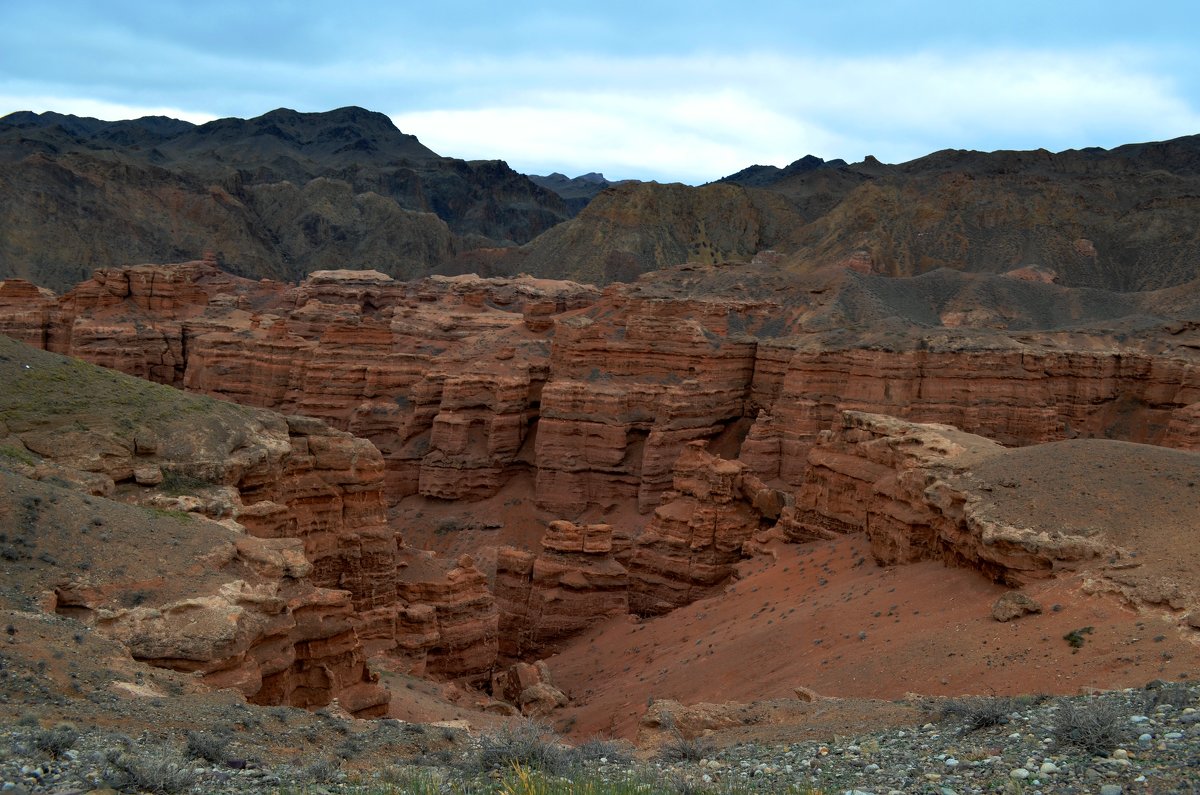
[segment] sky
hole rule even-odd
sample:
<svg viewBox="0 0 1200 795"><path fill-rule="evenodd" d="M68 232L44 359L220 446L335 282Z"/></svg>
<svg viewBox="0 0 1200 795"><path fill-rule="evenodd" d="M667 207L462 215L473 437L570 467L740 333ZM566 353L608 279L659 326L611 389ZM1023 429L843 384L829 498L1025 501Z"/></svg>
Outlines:
<svg viewBox="0 0 1200 795"><path fill-rule="evenodd" d="M1027 0L756 2L669 1L535 2L229 0L0 0L0 116L17 110L54 111L111 120L158 114L200 122L227 116L252 117L280 107L312 112L357 105L388 114L400 128L440 154L468 159L502 159L525 174L602 172L608 177L703 183L755 164L785 165L807 154L856 162L868 155L896 164L948 147L975 150L1103 147L1200 133L1200 3Z"/></svg>

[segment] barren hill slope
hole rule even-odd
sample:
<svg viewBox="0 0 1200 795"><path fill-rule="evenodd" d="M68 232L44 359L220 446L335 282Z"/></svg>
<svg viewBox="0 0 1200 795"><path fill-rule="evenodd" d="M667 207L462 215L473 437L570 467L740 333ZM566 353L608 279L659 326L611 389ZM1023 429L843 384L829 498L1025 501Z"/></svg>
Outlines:
<svg viewBox="0 0 1200 795"><path fill-rule="evenodd" d="M499 161L466 161L440 157L398 129L382 114L350 107L322 113L301 113L281 108L254 119L223 119L198 126L158 117L112 123L55 114L13 113L0 121L0 276L22 276L59 290L78 280L83 269L139 261L160 261L193 257L207 250L219 252L230 269L248 276L297 279L311 270L355 264L413 278L478 245L509 246L526 241L570 216L560 196L537 185Z"/></svg>

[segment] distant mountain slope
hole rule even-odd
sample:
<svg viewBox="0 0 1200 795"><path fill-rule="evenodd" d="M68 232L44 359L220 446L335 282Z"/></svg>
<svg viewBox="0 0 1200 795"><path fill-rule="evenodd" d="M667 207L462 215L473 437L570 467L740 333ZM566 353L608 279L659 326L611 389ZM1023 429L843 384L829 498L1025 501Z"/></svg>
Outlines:
<svg viewBox="0 0 1200 795"><path fill-rule="evenodd" d="M743 261L766 248L780 267L798 272L839 264L890 276L915 275L943 268L976 272L1002 273L1031 266L1062 284L1118 290L1150 290L1184 283L1200 276L1200 135L1163 142L1053 153L1044 151L988 153L948 150L895 166L869 158L855 165L808 156L785 167L753 166L704 187L648 184L603 192L575 218L543 234L501 264L539 274L608 281L691 259ZM740 200L727 193L714 202L717 187L740 189Z"/></svg>
<svg viewBox="0 0 1200 795"><path fill-rule="evenodd" d="M20 275L61 290L97 266L194 257L206 249L219 251L228 269L246 275L296 279L315 269L348 266L374 267L401 277L418 277L472 247L520 245L571 216L562 197L533 183L501 161L466 161L441 157L395 127L385 115L353 107L321 113L299 113L281 108L254 119L223 119L200 125L157 117L111 122L47 113L18 112L0 119L0 276Z"/></svg>
<svg viewBox="0 0 1200 795"><path fill-rule="evenodd" d="M1102 150L978 152L947 150L894 166L869 157L854 164L806 156L783 168L755 165L706 186L608 181L600 173L526 177L499 161L464 161L439 156L380 114L352 107L317 114L278 109L255 119L223 119L200 125L159 117L117 122L21 112L0 119L0 278L13 274L62 290L101 266L195 258L206 250L218 252L225 267L241 275L296 280L314 269L367 266L406 279L431 273L532 274L602 283L629 280L649 270L688 262L750 261L756 255L794 273L835 265L886 275L916 275L941 268L997 274L1036 265L1040 275L1066 285L1129 291L1170 287L1200 276L1200 135Z"/></svg>

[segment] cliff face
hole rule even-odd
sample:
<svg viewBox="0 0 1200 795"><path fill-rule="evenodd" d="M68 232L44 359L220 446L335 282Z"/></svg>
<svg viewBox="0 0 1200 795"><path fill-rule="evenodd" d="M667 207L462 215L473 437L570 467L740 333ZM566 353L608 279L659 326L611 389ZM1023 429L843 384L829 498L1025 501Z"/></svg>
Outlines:
<svg viewBox="0 0 1200 795"><path fill-rule="evenodd" d="M816 535L829 532L866 532L880 565L896 565L932 558L976 568L996 579L1016 585L1108 551L1108 546L1100 539L1064 534L1039 534L1020 528L981 520L975 511L982 497L959 479L982 460L1003 453L1004 448L994 442L949 426L911 423L880 415L845 412L832 430L822 432L808 454L809 465L803 486L796 495L798 529Z"/></svg>
<svg viewBox="0 0 1200 795"><path fill-rule="evenodd" d="M561 517L632 500L646 513L671 484L673 464L687 443L705 439L765 480L801 486L813 439L848 409L949 424L1011 445L1096 437L1192 448L1200 399L1199 324L1185 319L1200 311L1193 289L1127 295L1080 291L1026 279L938 274L906 281L839 271L799 282L764 266L687 267L598 294L592 287L530 279L435 278L404 284L372 271L321 271L295 287L241 280L201 262L103 271L58 301L26 284L12 279L0 285L0 324L22 339L143 377L252 405L313 416L371 441L384 455L388 499L417 494L440 499L477 499L494 493L518 471L534 471L538 505Z"/></svg>
<svg viewBox="0 0 1200 795"><path fill-rule="evenodd" d="M746 473L744 465L714 456L704 451L705 442L691 442L682 451L674 468L673 489L666 492L641 535L635 540L629 563L631 611L642 615L664 613L709 594L732 575L734 565L745 557L743 549L757 531L772 526L779 517L783 496L766 488L758 479Z"/></svg>
<svg viewBox="0 0 1200 795"><path fill-rule="evenodd" d="M1200 457L1195 453L1107 440L1081 439L1011 449L945 425L911 423L891 417L846 411L830 430L821 432L808 454L809 469L795 497L795 514L787 533L800 538L852 532L866 533L877 563L891 567L929 558L978 570L997 581L1018 586L1065 571L1086 570L1085 591L1119 593L1132 607L1162 607L1165 619L1185 626L1200 597L1192 575L1194 510L1190 490L1176 487L1200 471Z"/></svg>
<svg viewBox="0 0 1200 795"><path fill-rule="evenodd" d="M687 442L714 437L743 416L755 363L756 340L730 334L729 321L766 308L760 304L695 300L665 301L613 292L604 303L604 310L565 320L557 326L551 363L551 377L543 391L537 442L537 498L540 505L564 515L594 505L610 505L635 498L641 510L648 510L670 484L673 463Z"/></svg>
<svg viewBox="0 0 1200 795"><path fill-rule="evenodd" d="M550 524L540 543L543 550L538 554L510 547L502 548L497 554L495 592L500 615L499 653L503 658L518 659L533 654L545 655L555 644L606 618L629 613L629 578L626 569L618 560L620 542L614 540L612 527L607 525L579 525L564 521L557 521Z"/></svg>
<svg viewBox="0 0 1200 795"><path fill-rule="evenodd" d="M514 469L532 466L522 449L530 435L548 370L549 334L555 315L587 306L598 296L592 287L527 279L435 278L417 283L397 283L377 272L318 272L297 287L243 281L220 271L210 261L174 266L140 266L123 270L104 270L53 305L29 284L10 279L0 286L0 320L14 335L43 347L138 376L249 405L316 417L371 441L383 452L392 499L415 492L442 498L472 498L492 493Z"/></svg>
<svg viewBox="0 0 1200 795"><path fill-rule="evenodd" d="M1115 438L1191 449L1195 406L1200 400L1200 372L1194 357L1094 348L1088 340L1077 336L1071 349L1038 341L988 339L985 346L972 345L969 337L941 336L915 350L841 349L824 346L819 338L794 347L782 342L765 358L769 363L757 381L753 402L763 408L743 449L743 459L761 476L800 485L806 469L806 454L819 433L837 421L840 412L847 409L892 415L918 422L942 422L1011 446L1077 438ZM776 363L786 360L781 375Z"/></svg>
<svg viewBox="0 0 1200 795"><path fill-rule="evenodd" d="M496 651L495 608L482 573L465 564L447 571L442 565L426 566L417 584L401 576L410 564L398 533L385 522L384 459L371 442L331 428L320 420L236 406L32 350L9 339L0 353L6 387L0 394L0 444L25 477L77 485L92 494L145 506L140 510L202 522L218 535L204 550L179 562L179 591L144 605L114 607L139 585L113 585L90 577L55 590L57 608L89 619L127 645L137 659L199 673L213 686L235 688L257 703L320 706L335 698L353 714L369 718L386 712L387 697L365 665L368 652L397 658L400 666L451 676L490 676ZM158 568L148 563L139 577Z"/></svg>
<svg viewBox="0 0 1200 795"><path fill-rule="evenodd" d="M210 450L194 440L81 436L8 425L25 449L67 465L96 494L112 493L131 481L147 487L174 473L211 484L181 506L236 521L255 537L301 539L314 587L346 590L360 644L406 670L486 682L497 663L548 650L589 621L624 610L656 615L717 591L767 528L795 542L851 531L867 533L881 564L933 558L972 566L1014 584L1087 562L1097 549L1085 534L1036 543L1007 523L972 512L971 489L961 482L962 461L992 460L1002 447L1105 438L1195 449L1200 401L1200 298L1188 287L1139 295L1073 290L1022 273L996 277L946 273L897 280L841 268L798 280L767 265L688 266L604 290L528 278L437 277L403 284L374 271L320 271L296 286L238 279L207 262L103 271L60 300L15 279L0 284L0 324L35 344L193 391L307 416L259 420L256 441ZM385 518L385 505L412 496L436 512L444 501L489 499L532 475L534 501L546 519L568 518L537 545L498 553L494 592L482 565L465 558L449 569L402 545ZM621 517L620 544L608 550L589 524L607 513ZM850 421L863 412L892 418ZM646 519L621 514L632 503Z"/></svg>
<svg viewBox="0 0 1200 795"><path fill-rule="evenodd" d="M138 506L125 508L122 545L148 545L125 560L119 550L106 549L107 529L64 541L95 560L53 586L52 608L84 618L125 644L136 659L197 673L212 686L235 688L253 702L321 706L336 698L349 712L364 717L384 715L389 697L368 670L357 629L379 588L378 571L366 551L373 545L391 554L398 540L382 523L382 458L369 444L305 418L288 421L277 415L193 396L1 340L5 390L0 395L0 443L9 452L15 480L63 484ZM158 562L138 560L157 548Z"/></svg>

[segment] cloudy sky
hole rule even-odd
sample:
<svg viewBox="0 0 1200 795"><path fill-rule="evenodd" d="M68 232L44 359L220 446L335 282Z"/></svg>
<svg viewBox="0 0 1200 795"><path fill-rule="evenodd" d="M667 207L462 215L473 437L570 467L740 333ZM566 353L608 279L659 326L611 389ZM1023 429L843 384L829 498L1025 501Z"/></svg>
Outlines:
<svg viewBox="0 0 1200 795"><path fill-rule="evenodd" d="M113 120L161 113L198 122L225 116L251 117L279 107L315 112L353 104L381 111L440 154L471 159L500 158L526 173L603 171L607 176L699 183L756 163L782 166L806 154L857 161L869 154L897 163L943 148L1000 149L1100 147L1200 133L1200 2L1119 2L1059 0L744 2L621 0L602 2L410 2L239 0L0 0L0 112L52 110Z"/></svg>

